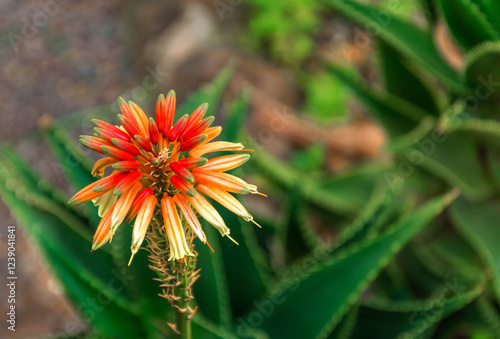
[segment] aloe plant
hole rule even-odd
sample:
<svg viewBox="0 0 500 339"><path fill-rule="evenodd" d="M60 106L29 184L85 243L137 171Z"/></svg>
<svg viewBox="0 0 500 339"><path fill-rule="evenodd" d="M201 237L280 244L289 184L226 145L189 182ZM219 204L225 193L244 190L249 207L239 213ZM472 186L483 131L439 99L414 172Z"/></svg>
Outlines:
<svg viewBox="0 0 500 339"><path fill-rule="evenodd" d="M242 92L235 101L224 105L225 118L224 141L245 140L245 146L256 150L247 170L237 175L251 176L260 181L272 204L281 205L281 213L256 213L255 218L263 227L257 231L224 210L220 210L239 246L213 235L210 227L203 227L215 252L199 245L198 265L202 275L193 288L199 310L193 317L193 338L451 338L459 336L491 337L499 335L500 276L497 221L500 216L498 201L500 172L498 141L498 93L494 91L484 100L475 95L476 89L491 77L496 80L499 46L496 41L499 27L495 19L495 5L488 1L429 2L422 0L429 26L423 29L394 16L380 25L376 39L382 84L376 89L335 65L327 65L325 69L354 93L366 107L366 111L385 128L389 137L385 150L389 160L359 166L344 174L311 173L273 156L260 147L244 129L249 92ZM117 233L111 247L91 254L92 234L97 225L92 211L66 205L67 197L45 181L7 146L0 153L0 195L40 249L47 264L89 326L83 337L166 338L176 335L166 324L174 315L167 302L157 297L160 289L147 268L147 257L139 250L133 266L127 268L129 232ZM91 180L87 159L55 121L43 127L43 134L60 164L71 162L73 166L61 166L75 187L80 188ZM363 25L373 23L374 18L389 18L384 10L351 0L323 0L323 4ZM452 37L463 50L465 61L462 70L455 70L441 55L433 39L434 25L445 22ZM233 69L229 66L215 78L211 85L200 90L178 110L191 111L195 102L206 101L213 107L219 104ZM454 19L459 14L475 28L469 30Z"/></svg>

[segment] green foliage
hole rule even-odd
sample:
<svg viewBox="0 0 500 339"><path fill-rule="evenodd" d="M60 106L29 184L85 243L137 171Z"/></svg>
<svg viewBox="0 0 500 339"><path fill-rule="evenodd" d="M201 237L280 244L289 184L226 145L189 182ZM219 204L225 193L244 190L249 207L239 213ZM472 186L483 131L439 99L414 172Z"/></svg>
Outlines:
<svg viewBox="0 0 500 339"><path fill-rule="evenodd" d="M498 337L500 325L500 261L498 221L500 217L499 103L495 80L500 79L497 4L491 1L419 1L430 27L420 28L384 1L375 6L352 0L293 1L281 4L252 0L253 18L251 25L261 43L270 44L273 56L298 67L312 52L312 36L316 32L320 5L353 20L365 30L376 32L377 84L370 83L341 65L327 65L305 85L305 108L333 117L344 105L347 91L352 92L372 118L384 128L389 138L384 151L384 161L357 165L343 173L329 174L322 170L325 146L315 144L285 160L274 157L244 130L250 93L245 89L232 103L219 105L235 65L224 69L212 83L191 96L179 111L192 111L201 101L209 101L212 108L223 107L225 128L221 139L241 142L255 151L244 172L235 173L256 181L269 196L264 212L255 207L255 220L264 226L260 230L217 205L239 247L221 237L208 225L203 225L215 253L197 242L201 277L194 287L199 309L192 322L196 338L403 338ZM129 231L95 253L89 253L92 233L96 226L95 213L67 206L65 195L45 181L7 147L0 154L0 195L35 243L67 295L91 327L89 335L109 337L174 337L166 323L174 315L167 302L157 297L159 289L147 267L146 254L141 251L130 269L122 264L128 255ZM88 156L73 144L57 122L44 126L43 133L63 172L77 189L92 181ZM433 36L435 22L443 22L466 53L462 70L456 71L439 52ZM110 302L89 312L85 299L100 294ZM117 293L110 293L111 280L127 281ZM341 90L326 101L320 100L335 88ZM489 84L493 88L485 98Z"/></svg>

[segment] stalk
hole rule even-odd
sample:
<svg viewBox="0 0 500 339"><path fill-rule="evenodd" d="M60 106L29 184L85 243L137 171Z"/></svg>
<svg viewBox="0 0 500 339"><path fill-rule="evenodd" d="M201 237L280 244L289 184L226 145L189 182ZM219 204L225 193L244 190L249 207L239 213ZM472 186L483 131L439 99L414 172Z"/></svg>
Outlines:
<svg viewBox="0 0 500 339"><path fill-rule="evenodd" d="M169 261L169 247L166 233L157 216L152 219L146 238L148 243L147 248L149 252L150 268L157 273L159 282L162 289L161 297L167 299L176 312L175 320L175 324L168 323L171 329L176 333L178 338L187 339L191 339L191 320L198 309L192 307L193 302L192 286L199 277L199 270L195 270L197 253L193 249L194 245L193 242L194 236L188 228L187 241L188 245L195 255L194 257L186 257L182 260L175 260Z"/></svg>

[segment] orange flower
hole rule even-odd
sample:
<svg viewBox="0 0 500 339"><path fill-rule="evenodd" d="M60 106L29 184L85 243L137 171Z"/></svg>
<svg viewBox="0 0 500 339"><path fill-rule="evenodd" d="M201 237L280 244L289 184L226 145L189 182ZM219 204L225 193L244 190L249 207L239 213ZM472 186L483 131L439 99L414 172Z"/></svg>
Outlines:
<svg viewBox="0 0 500 339"><path fill-rule="evenodd" d="M209 127L214 120L213 116L203 118L209 106L203 103L190 115L184 115L174 123L176 99L174 91L170 91L166 98L160 94L156 107L156 119L148 118L138 106L131 102L127 103L122 99L118 99L122 115L118 115L121 125L117 126L98 120L91 120L95 126L93 136L81 136L80 140L83 145L106 156L96 162L92 174L103 178L80 190L68 203L74 204L92 200L99 208L99 215L102 219L94 236L93 251L111 240L114 233L121 224L131 223L135 218L131 250L134 255L139 249L147 233L150 222L155 214L162 216L170 248L170 260L177 260L193 255L186 241L186 224L203 243L208 243L198 218L197 213L222 234L229 237L230 231L217 211L203 195L208 196L245 220L253 222L253 218L238 200L229 193L245 194L250 193L260 194L255 186L224 172L240 166L250 158L249 154L236 154L217 157L210 160L204 157L208 153L224 151L247 151L242 144L212 140L220 134L221 127ZM103 173L110 165L115 170L107 176Z"/></svg>

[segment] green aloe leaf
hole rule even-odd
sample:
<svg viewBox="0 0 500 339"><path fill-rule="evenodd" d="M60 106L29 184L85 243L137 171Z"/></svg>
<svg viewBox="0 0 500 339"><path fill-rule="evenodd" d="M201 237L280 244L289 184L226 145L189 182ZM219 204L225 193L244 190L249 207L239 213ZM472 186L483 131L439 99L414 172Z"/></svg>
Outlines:
<svg viewBox="0 0 500 339"><path fill-rule="evenodd" d="M434 44L433 37L431 31L425 31L418 28L412 24L401 20L395 17L388 12L351 0L323 0L324 3L332 7L358 23L366 32L375 31L381 39L383 39L401 53L407 57L409 61L419 65L429 73L434 75L446 85L456 91L462 92L467 90L459 76L443 59L440 55Z"/></svg>
<svg viewBox="0 0 500 339"><path fill-rule="evenodd" d="M390 45L381 39L377 39L378 52L381 74L385 90L390 93L403 99L427 112L430 115L439 116L440 110L432 88L429 84L425 83L423 79L417 75L414 71L408 64L407 60L395 49Z"/></svg>
<svg viewBox="0 0 500 339"><path fill-rule="evenodd" d="M491 0L478 0L474 2L479 6L489 22L496 30L497 34L500 34L500 23L498 19L498 13L500 13L500 2Z"/></svg>
<svg viewBox="0 0 500 339"><path fill-rule="evenodd" d="M441 12L453 36L459 45L466 51L483 42L488 41L494 41L499 39L499 35L487 19L487 18L476 1L468 0L456 0L452 1L442 0L438 0L438 4Z"/></svg>
<svg viewBox="0 0 500 339"><path fill-rule="evenodd" d="M111 256L103 250L98 254L90 254L91 237L83 227L69 217L62 218L52 214L56 207L51 201L38 197L25 188L19 185L9 177L5 169L0 165L0 193L4 201L13 213L24 226L31 239L35 241L57 279L60 281L66 292L87 321L100 333L110 336L143 335L143 328L138 317L138 313L133 304L126 296L127 277L117 270L113 264ZM100 265L95 265L96 260Z"/></svg>
<svg viewBox="0 0 500 339"><path fill-rule="evenodd" d="M488 180L485 176L482 168L476 156L478 144L476 140L468 134L463 132L457 132L447 135L441 135L433 131L412 146L398 151L406 160L398 159L398 166L402 166L401 175L407 177L413 175L415 167L421 167L432 173L450 185L458 187L462 190L463 194L472 199L480 199L488 195L491 191L491 186ZM460 150L461 157L456 156L456 150ZM461 159L469 159L466 163Z"/></svg>
<svg viewBox="0 0 500 339"><path fill-rule="evenodd" d="M351 338L418 338L427 331L446 317L462 308L470 303L480 295L484 290L484 284L482 283L466 287L460 282L449 280L443 285L439 294L426 300L415 301L411 300L401 300L379 299L375 301L363 302L358 315L358 319Z"/></svg>
<svg viewBox="0 0 500 339"><path fill-rule="evenodd" d="M435 199L395 224L390 230L378 237L350 247L322 263L313 257L309 258L308 265L302 267L302 272L296 272L290 276L263 301L273 305L273 312L260 317L261 326L272 337L324 338L328 335L343 316L356 301L369 284L396 253L422 228L456 198L457 192L453 191L445 195ZM249 312L247 318L254 313L263 314L258 308ZM295 326L289 326L292 318Z"/></svg>
<svg viewBox="0 0 500 339"><path fill-rule="evenodd" d="M18 180L20 181L23 186L30 187L31 191L34 193L51 200L60 207L74 214L84 223L89 223L89 219L87 217L80 209L67 205L68 198L65 193L54 187L46 180L38 175L14 150L6 146L0 149L0 159L2 159L5 166L9 169L9 173Z"/></svg>
<svg viewBox="0 0 500 339"><path fill-rule="evenodd" d="M371 114L382 124L391 136L395 136L407 133L413 130L418 124L421 119L428 115L427 112L402 99L383 90L373 90L353 77L340 69L333 66L328 66L333 75L339 77L353 92L369 110Z"/></svg>
<svg viewBox="0 0 500 339"><path fill-rule="evenodd" d="M220 234L210 225L205 223L204 228L208 241L214 251L213 253L207 245L196 240L195 248L198 253L197 262L197 268L201 269L200 277L193 287L196 302L199 306L201 313L211 321L224 327L228 327L231 321L231 316L229 296L227 289L227 284L223 261L225 260L222 253L220 242L227 239L220 239Z"/></svg>
<svg viewBox="0 0 500 339"><path fill-rule="evenodd" d="M81 146L77 148L76 142L72 140L66 131L55 122L51 121L42 126L42 134L49 146L53 155L57 161L57 166L59 171L58 175L64 176L68 179L75 190L79 190L92 183L96 180L91 173L92 167L92 162L87 154L91 151ZM99 220L97 210L99 209L91 204L86 204L83 208L85 213L93 226L97 227Z"/></svg>
<svg viewBox="0 0 500 339"><path fill-rule="evenodd" d="M466 63L464 72L464 76L468 85L475 90L473 95L468 98L469 109L474 111L488 103L497 104L500 97L500 70L498 66L500 62L500 42L486 42L471 50L466 56Z"/></svg>
<svg viewBox="0 0 500 339"><path fill-rule="evenodd" d="M493 288L499 301L500 299L500 248L498 244L500 240L500 231L497 226L500 215L500 211L498 207L500 202L496 200L486 202L476 203L470 202L464 199L458 199L451 205L451 214L454 224L457 229L481 257L488 268L488 273L492 275L493 279Z"/></svg>
<svg viewBox="0 0 500 339"><path fill-rule="evenodd" d="M294 189L299 189L302 197L309 203L316 206L336 214L347 216L351 216L360 210L365 202L369 197L370 193L374 186L379 174L383 171L383 166L373 166L360 169L346 174L331 178L324 178L311 176L305 177L302 172L292 167L283 161L275 157L255 142L251 137L247 135L243 139L246 146L255 150L248 164L254 168L267 180L285 192L289 192ZM301 183L297 187L296 183Z"/></svg>
<svg viewBox="0 0 500 339"><path fill-rule="evenodd" d="M306 205L300 194L298 189L293 191L289 194L286 206L285 218L278 230L283 246L285 253L285 258L287 262L291 262L307 254L315 245L314 240L311 239L314 235L307 222L307 214Z"/></svg>
<svg viewBox="0 0 500 339"><path fill-rule="evenodd" d="M202 315L197 314L192 320L192 338L215 339L235 339L239 337L229 331L225 328L217 325L201 316Z"/></svg>

